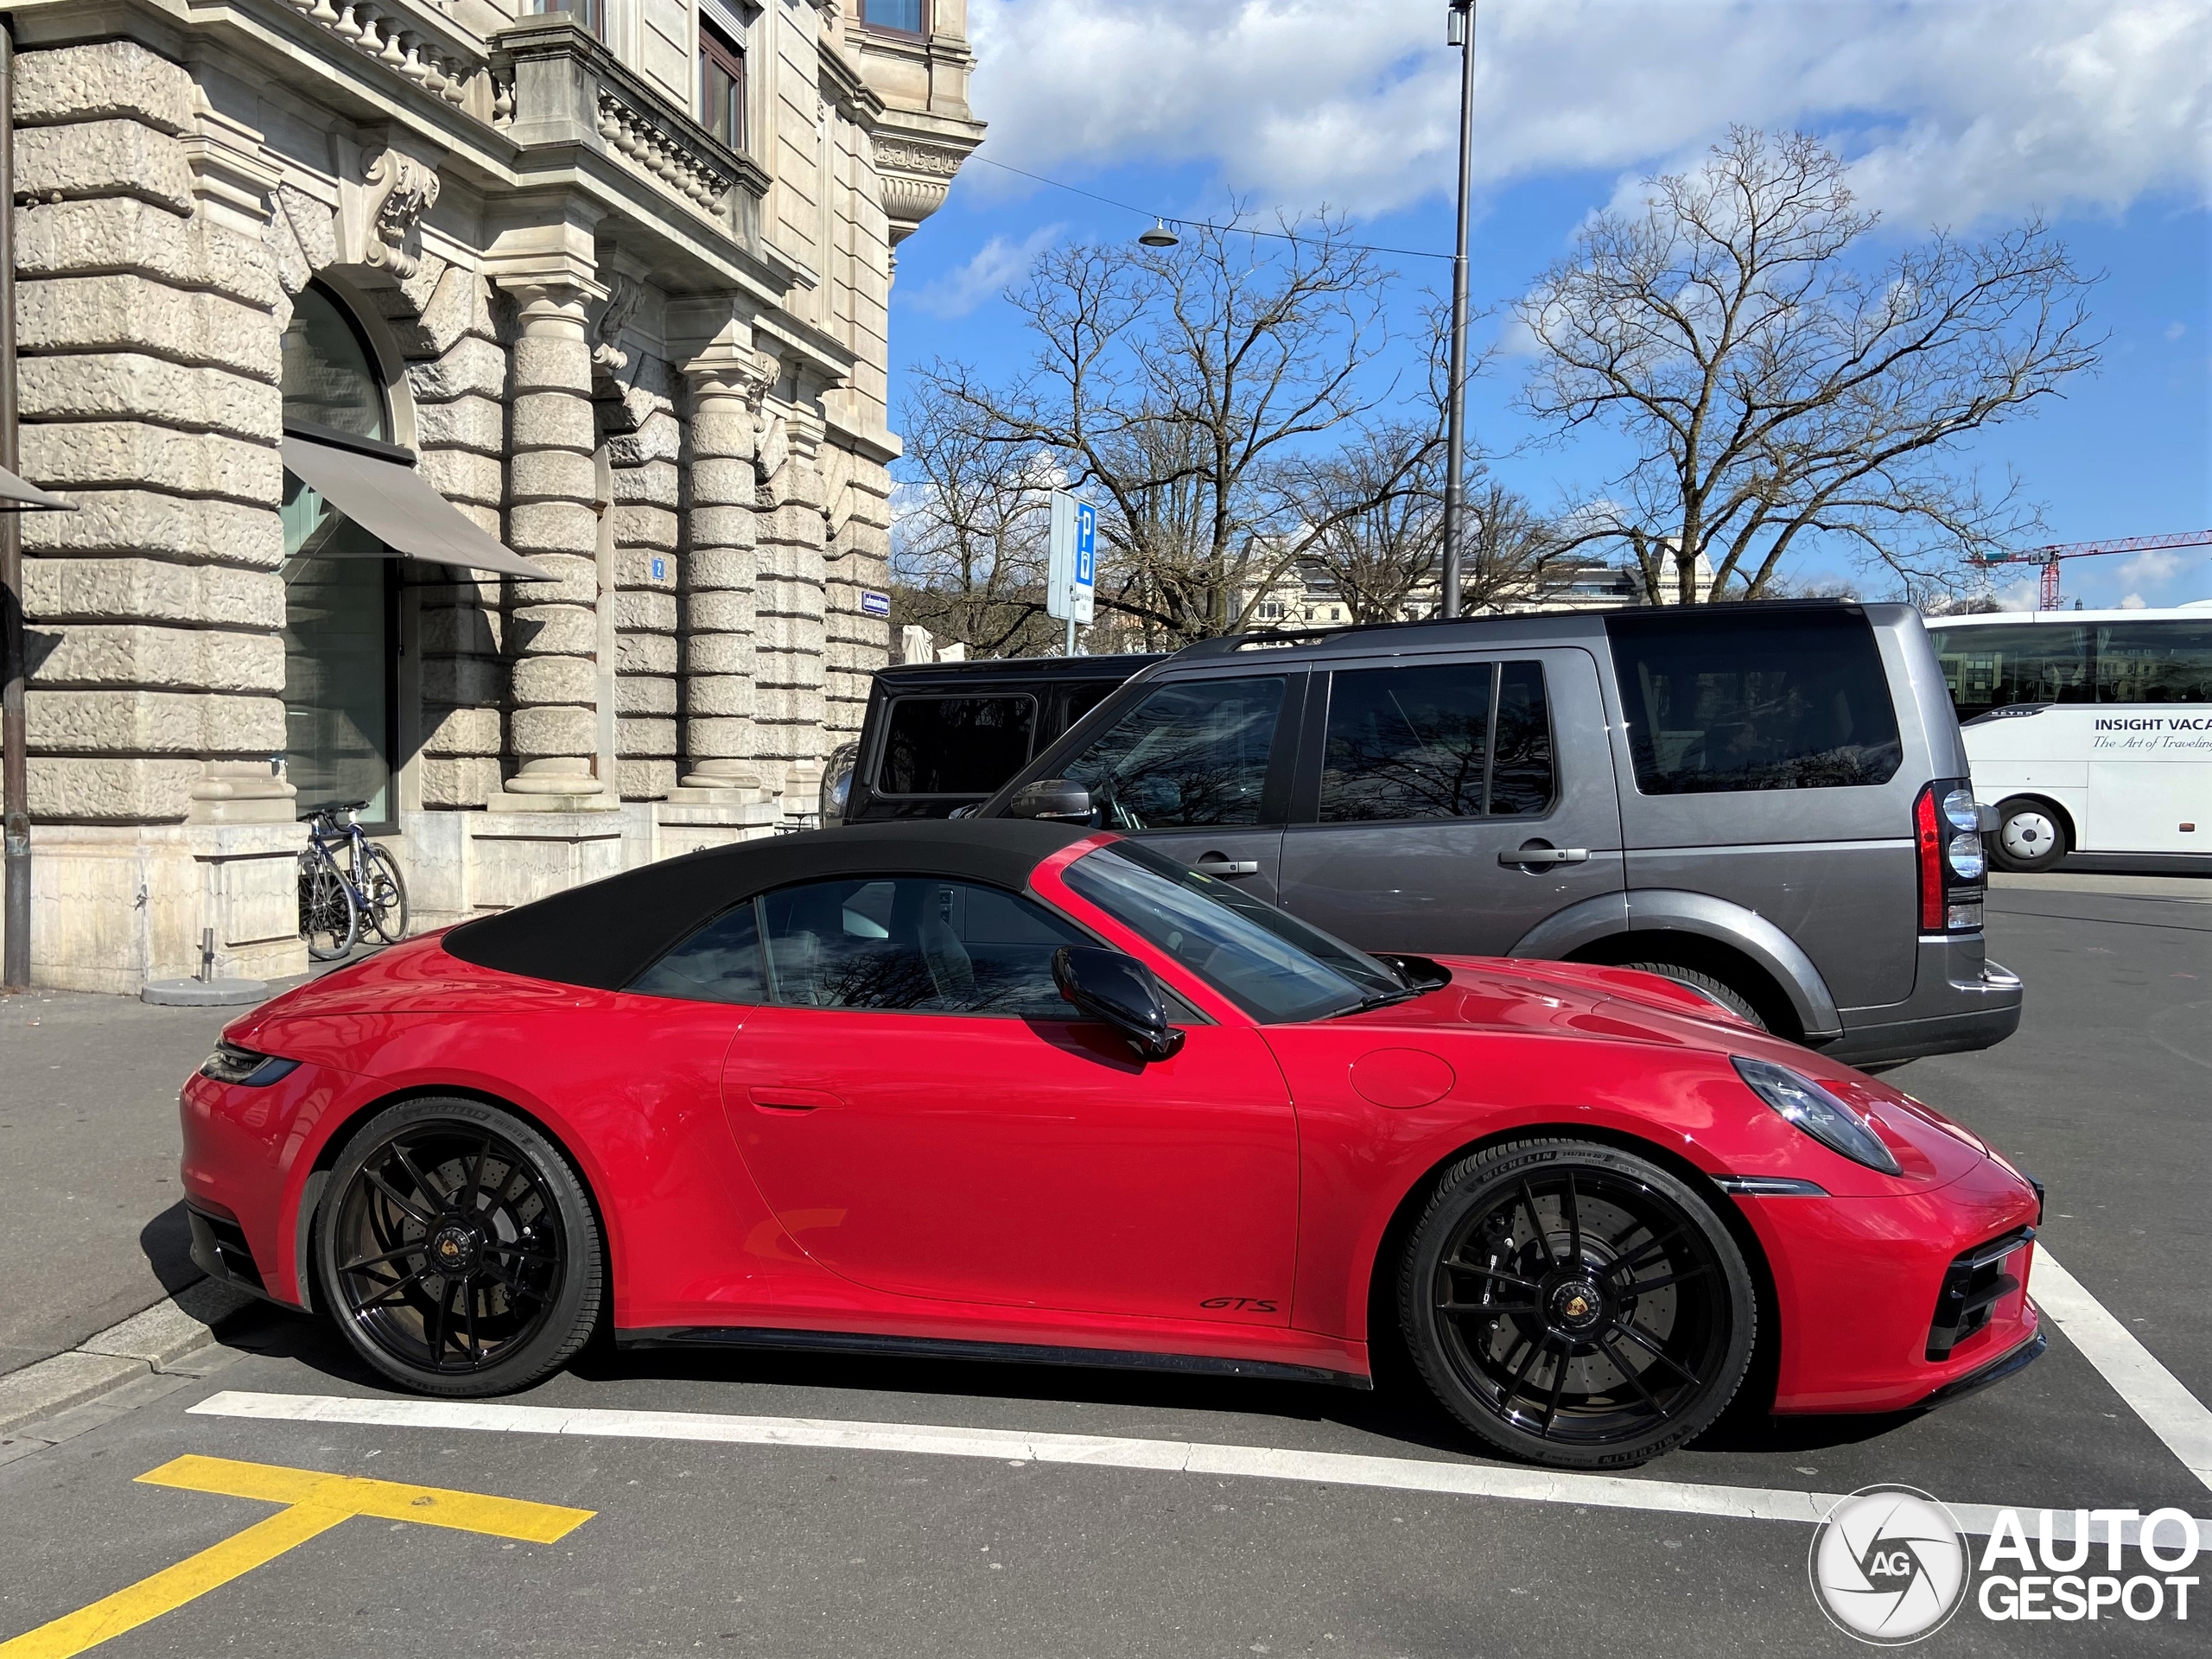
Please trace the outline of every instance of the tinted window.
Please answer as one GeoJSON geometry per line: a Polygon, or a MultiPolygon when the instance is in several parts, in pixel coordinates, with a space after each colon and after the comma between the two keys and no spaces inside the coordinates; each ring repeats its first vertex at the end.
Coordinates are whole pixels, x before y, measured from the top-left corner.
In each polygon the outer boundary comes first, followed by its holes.
{"type": "Polygon", "coordinates": [[[2212,702],[2212,622],[2163,621],[2101,625],[2095,631],[2095,701],[2103,703],[2212,702]]]}
{"type": "Polygon", "coordinates": [[[2091,701],[2090,631],[2085,625],[2005,625],[1929,630],[1954,704],[1961,721],[2013,704],[2078,702],[2091,701]]]}
{"type": "Polygon", "coordinates": [[[1202,681],[1160,687],[1122,715],[1065,767],[1064,775],[1090,790],[1096,823],[1130,830],[1165,827],[1256,823],[1285,683],[1281,677],[1202,681]]]}
{"type": "Polygon", "coordinates": [[[1197,973],[1255,1019],[1267,1022],[1296,1021],[1350,1010],[1370,997],[1396,998],[1405,994],[1404,983],[1379,962],[1222,880],[1195,872],[1138,842],[1120,840],[1069,865],[1065,878],[1071,889],[1197,973]]]}
{"type": "Polygon", "coordinates": [[[963,697],[905,697],[893,703],[875,789],[885,795],[988,795],[1028,760],[1036,709],[1034,699],[1027,696],[963,697]]]}
{"type": "Polygon", "coordinates": [[[1344,671],[1332,676],[1319,815],[1321,822],[1452,818],[1483,815],[1488,771],[1492,671],[1485,663],[1344,671]]]}
{"type": "Polygon", "coordinates": [[[1902,764],[1897,725],[1873,632],[1863,617],[1844,613],[1710,613],[1701,607],[1695,614],[1609,618],[1607,625],[1628,726],[1637,786],[1644,795],[1877,785],[1888,780],[1902,764]]]}
{"type": "Polygon", "coordinates": [[[1497,707],[1487,810],[1492,816],[1535,815],[1548,810],[1555,793],[1554,749],[1541,665],[1532,661],[1503,664],[1497,707]]]}
{"type": "Polygon", "coordinates": [[[749,901],[715,919],[650,967],[626,988],[641,994],[697,1001],[753,1005],[767,1000],[754,904],[749,901]]]}
{"type": "Polygon", "coordinates": [[[760,901],[773,1001],[785,1005],[815,1007],[1071,1018],[1051,976],[1052,957],[1061,944],[1092,943],[1084,933],[1028,899],[981,885],[931,877],[847,879],[804,884],[767,893],[760,901]]]}
{"type": "Polygon", "coordinates": [[[1456,664],[1360,671],[1333,676],[1319,812],[1320,823],[1434,819],[1541,813],[1553,797],[1553,753],[1541,664],[1523,662],[1503,664],[1456,664]]]}

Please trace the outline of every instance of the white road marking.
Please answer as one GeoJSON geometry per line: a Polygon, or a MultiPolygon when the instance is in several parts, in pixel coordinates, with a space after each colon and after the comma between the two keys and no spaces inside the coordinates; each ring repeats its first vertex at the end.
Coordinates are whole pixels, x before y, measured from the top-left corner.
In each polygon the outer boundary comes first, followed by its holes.
{"type": "MultiPolygon", "coordinates": [[[[188,1408],[194,1414],[255,1420],[894,1452],[1252,1478],[1732,1519],[1818,1523],[1843,1494],[1731,1486],[1315,1451],[951,1426],[472,1402],[224,1391],[188,1408]]],[[[1951,1504],[1967,1531],[1986,1536],[1999,1510],[1995,1506],[1951,1504]]],[[[2071,1538],[2071,1511],[2055,1515],[2054,1536],[2071,1538]]],[[[2136,1524],[2122,1522],[2122,1543],[2135,1541],[2136,1524]]],[[[2104,1523],[2091,1523],[2092,1538],[2104,1537],[2104,1523]]],[[[2036,1510],[2018,1505],[2032,1529],[2036,1510]]]]}
{"type": "Polygon", "coordinates": [[[2036,1301],[2126,1403],[2204,1485],[2212,1489],[2212,1413],[2038,1243],[2031,1272],[2031,1289],[2036,1301]]]}

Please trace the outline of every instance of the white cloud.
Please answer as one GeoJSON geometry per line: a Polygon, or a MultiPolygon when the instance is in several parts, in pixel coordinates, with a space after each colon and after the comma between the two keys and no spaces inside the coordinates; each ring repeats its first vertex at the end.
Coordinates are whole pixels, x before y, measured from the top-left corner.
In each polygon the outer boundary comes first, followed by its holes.
{"type": "Polygon", "coordinates": [[[2201,557],[2190,557],[2176,551],[2151,550],[2139,554],[2124,561],[2118,569],[2120,582],[2132,588],[2162,589],[2186,566],[2201,563],[2201,557]]]}
{"type": "Polygon", "coordinates": [[[2120,602],[2120,608],[2126,610],[2145,609],[2149,608],[2146,601],[2140,594],[2131,592],[2123,597],[2120,602]]]}
{"type": "MultiPolygon", "coordinates": [[[[2171,188],[2200,201],[2211,194],[2212,7],[2194,0],[1485,0],[1479,16],[1477,169],[1485,188],[1560,169],[1634,170],[1698,151],[1732,122],[1809,127],[1834,134],[1853,156],[1865,197],[1910,228],[2044,209],[2116,212],[2147,191],[2171,188]]],[[[1214,166],[1228,187],[1300,207],[1326,202],[1362,213],[1402,206],[1451,188],[1457,98],[1456,68],[1436,0],[970,0],[971,32],[980,56],[973,97],[999,157],[1027,168],[1072,171],[1125,161],[1214,166]]],[[[997,189],[1014,181],[976,168],[971,185],[997,189]]]]}
{"type": "Polygon", "coordinates": [[[965,263],[901,298],[929,315],[949,320],[966,315],[1020,276],[1037,256],[1058,238],[1065,226],[1058,223],[1040,228],[1015,243],[1002,236],[994,236],[965,263]]]}
{"type": "Polygon", "coordinates": [[[2175,321],[2169,323],[2163,332],[2164,338],[2169,343],[2177,341],[2187,334],[2187,325],[2178,321],[2175,321]]]}

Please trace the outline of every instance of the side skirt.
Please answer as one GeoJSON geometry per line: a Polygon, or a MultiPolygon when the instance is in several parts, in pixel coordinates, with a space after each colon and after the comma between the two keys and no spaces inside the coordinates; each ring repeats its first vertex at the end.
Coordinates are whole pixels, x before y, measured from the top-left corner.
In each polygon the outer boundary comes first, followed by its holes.
{"type": "Polygon", "coordinates": [[[756,1327],[669,1327],[616,1331],[617,1348],[741,1349],[1058,1366],[1230,1376],[1334,1385],[1370,1391],[1374,1386],[1370,1376],[1285,1363],[1180,1354],[756,1327]]]}

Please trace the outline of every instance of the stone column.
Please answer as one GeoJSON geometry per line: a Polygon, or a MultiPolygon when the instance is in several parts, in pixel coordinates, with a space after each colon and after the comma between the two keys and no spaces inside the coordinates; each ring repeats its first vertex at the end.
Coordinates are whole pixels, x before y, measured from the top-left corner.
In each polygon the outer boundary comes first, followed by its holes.
{"type": "Polygon", "coordinates": [[[512,582],[509,642],[512,667],[509,747],[519,766],[489,805],[493,811],[555,811],[615,808],[620,802],[610,780],[596,776],[599,698],[596,438],[587,307],[604,292],[581,275],[531,276],[500,280],[516,301],[518,321],[512,368],[508,544],[553,575],[553,582],[512,582]]]}
{"type": "Polygon", "coordinates": [[[722,804],[758,801],[763,786],[753,727],[757,486],[755,464],[756,416],[760,397],[773,372],[749,348],[722,344],[683,365],[690,389],[690,493],[684,598],[684,752],[690,765],[682,779],[680,798],[722,804]]]}

